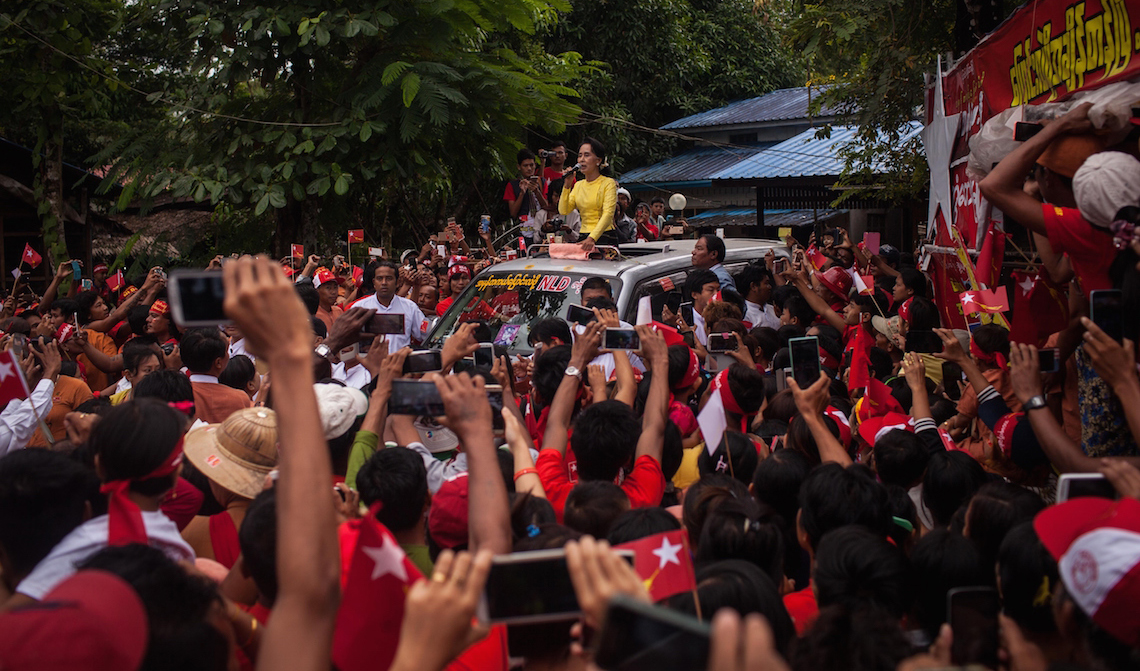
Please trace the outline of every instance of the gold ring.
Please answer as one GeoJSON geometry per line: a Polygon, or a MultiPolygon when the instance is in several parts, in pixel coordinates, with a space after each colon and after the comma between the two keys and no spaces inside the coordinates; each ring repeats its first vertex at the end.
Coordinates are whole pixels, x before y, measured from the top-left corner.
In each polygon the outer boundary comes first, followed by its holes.
{"type": "Polygon", "coordinates": [[[434,572],[431,577],[431,581],[441,583],[446,582],[447,579],[445,575],[440,572],[434,572]]]}

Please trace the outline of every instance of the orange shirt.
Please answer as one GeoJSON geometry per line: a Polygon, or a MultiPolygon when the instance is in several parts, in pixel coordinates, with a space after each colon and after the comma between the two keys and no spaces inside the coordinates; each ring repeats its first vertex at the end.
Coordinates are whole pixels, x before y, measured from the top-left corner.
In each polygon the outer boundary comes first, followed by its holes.
{"type": "Polygon", "coordinates": [[[251,407],[252,403],[250,397],[243,391],[218,383],[192,381],[196,418],[211,424],[221,423],[233,413],[239,410],[251,407]]]}
{"type": "MultiPolygon", "coordinates": [[[[83,364],[89,389],[102,391],[111,385],[112,378],[94,365],[85,354],[81,354],[76,358],[83,364]]],[[[113,357],[120,352],[113,339],[105,333],[89,329],[84,329],[92,346],[109,357],[113,357]]]]}
{"type": "Polygon", "coordinates": [[[334,305],[331,310],[326,310],[323,306],[319,307],[315,316],[323,322],[330,333],[332,329],[334,321],[343,313],[343,309],[339,306],[334,305]]]}
{"type": "MultiPolygon", "coordinates": [[[[66,430],[63,422],[64,416],[80,405],[93,397],[91,390],[83,381],[73,377],[60,375],[55,383],[52,408],[44,418],[53,438],[58,441],[66,437],[66,430]]],[[[42,432],[42,428],[37,428],[28,443],[28,447],[47,447],[48,444],[42,432]]]]}

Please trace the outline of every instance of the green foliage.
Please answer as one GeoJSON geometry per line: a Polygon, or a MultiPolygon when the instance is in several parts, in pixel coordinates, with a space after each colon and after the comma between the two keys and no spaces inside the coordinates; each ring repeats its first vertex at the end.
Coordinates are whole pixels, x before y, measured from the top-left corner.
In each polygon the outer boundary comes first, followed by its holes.
{"type": "Polygon", "coordinates": [[[438,215],[437,208],[413,210],[411,190],[449,195],[451,187],[492,171],[504,176],[527,126],[558,133],[580,113],[567,99],[576,93],[567,84],[588,70],[576,54],[520,56],[504,44],[510,35],[527,35],[559,5],[543,0],[430,0],[426,1],[350,0],[333,4],[311,0],[271,3],[251,1],[150,0],[148,22],[168,32],[170,45],[187,55],[169,85],[155,97],[169,104],[172,113],[153,127],[141,127],[100,155],[114,164],[104,184],[126,179],[135,187],[131,197],[164,193],[253,208],[254,216],[276,211],[279,235],[278,245],[316,239],[317,229],[394,228],[405,216],[426,229],[438,215]],[[383,217],[391,210],[399,210],[403,216],[383,217]],[[330,219],[333,211],[349,218],[330,219]],[[340,199],[346,207],[330,207],[340,199]]]}
{"type": "Polygon", "coordinates": [[[630,123],[653,129],[684,116],[780,88],[804,85],[806,74],[799,56],[782,47],[777,31],[754,10],[751,0],[625,0],[621,2],[577,2],[564,20],[551,27],[545,44],[550,51],[573,50],[586,59],[610,64],[589,76],[580,86],[582,106],[587,112],[583,134],[594,134],[609,144],[615,168],[620,171],[655,161],[671,154],[677,145],[673,139],[630,127],[630,123]]]}

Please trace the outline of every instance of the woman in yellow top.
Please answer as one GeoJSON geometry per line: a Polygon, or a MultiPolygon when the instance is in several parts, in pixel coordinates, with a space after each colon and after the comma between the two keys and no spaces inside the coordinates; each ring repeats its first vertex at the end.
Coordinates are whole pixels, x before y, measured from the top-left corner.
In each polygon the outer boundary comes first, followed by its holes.
{"type": "Polygon", "coordinates": [[[616,245],[619,241],[613,224],[617,201],[617,183],[614,179],[601,175],[601,168],[606,165],[606,151],[604,145],[592,138],[586,138],[580,147],[578,155],[578,166],[585,179],[578,183],[575,178],[576,172],[572,169],[567,176],[559,202],[559,213],[564,216],[577,209],[581,217],[580,233],[583,237],[581,244],[583,251],[591,252],[597,243],[616,245]]]}

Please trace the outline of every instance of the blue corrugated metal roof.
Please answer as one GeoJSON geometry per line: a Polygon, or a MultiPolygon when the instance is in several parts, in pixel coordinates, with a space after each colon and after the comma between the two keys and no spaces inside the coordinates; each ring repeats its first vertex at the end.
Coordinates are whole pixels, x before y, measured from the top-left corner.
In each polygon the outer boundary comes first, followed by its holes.
{"type": "MultiPolygon", "coordinates": [[[[823,90],[819,87],[799,87],[773,91],[764,95],[731,103],[722,107],[688,116],[664,125],[661,129],[672,130],[717,126],[759,123],[808,118],[809,99],[813,100],[819,96],[823,90]]],[[[816,117],[836,116],[838,111],[824,107],[816,117]]]]}
{"type": "MultiPolygon", "coordinates": [[[[824,221],[846,213],[846,209],[822,209],[817,211],[797,209],[766,209],[764,212],[765,226],[778,227],[789,227],[813,224],[818,216],[818,221],[824,221]]],[[[719,208],[702,212],[686,218],[694,225],[699,227],[730,226],[736,225],[751,226],[757,224],[756,209],[752,208],[719,208]]]]}
{"type": "Polygon", "coordinates": [[[620,182],[624,185],[640,182],[653,183],[707,181],[709,176],[738,163],[742,160],[755,155],[771,144],[745,148],[700,147],[671,157],[651,166],[636,168],[621,175],[620,182]]]}
{"type": "MultiPolygon", "coordinates": [[[[833,126],[829,138],[816,138],[816,129],[810,129],[767,149],[708,176],[709,180],[745,180],[796,177],[835,176],[842,172],[844,164],[838,153],[842,146],[855,138],[857,130],[855,126],[833,126]]],[[[899,142],[906,142],[922,130],[922,123],[912,121],[909,128],[899,142]]]]}

